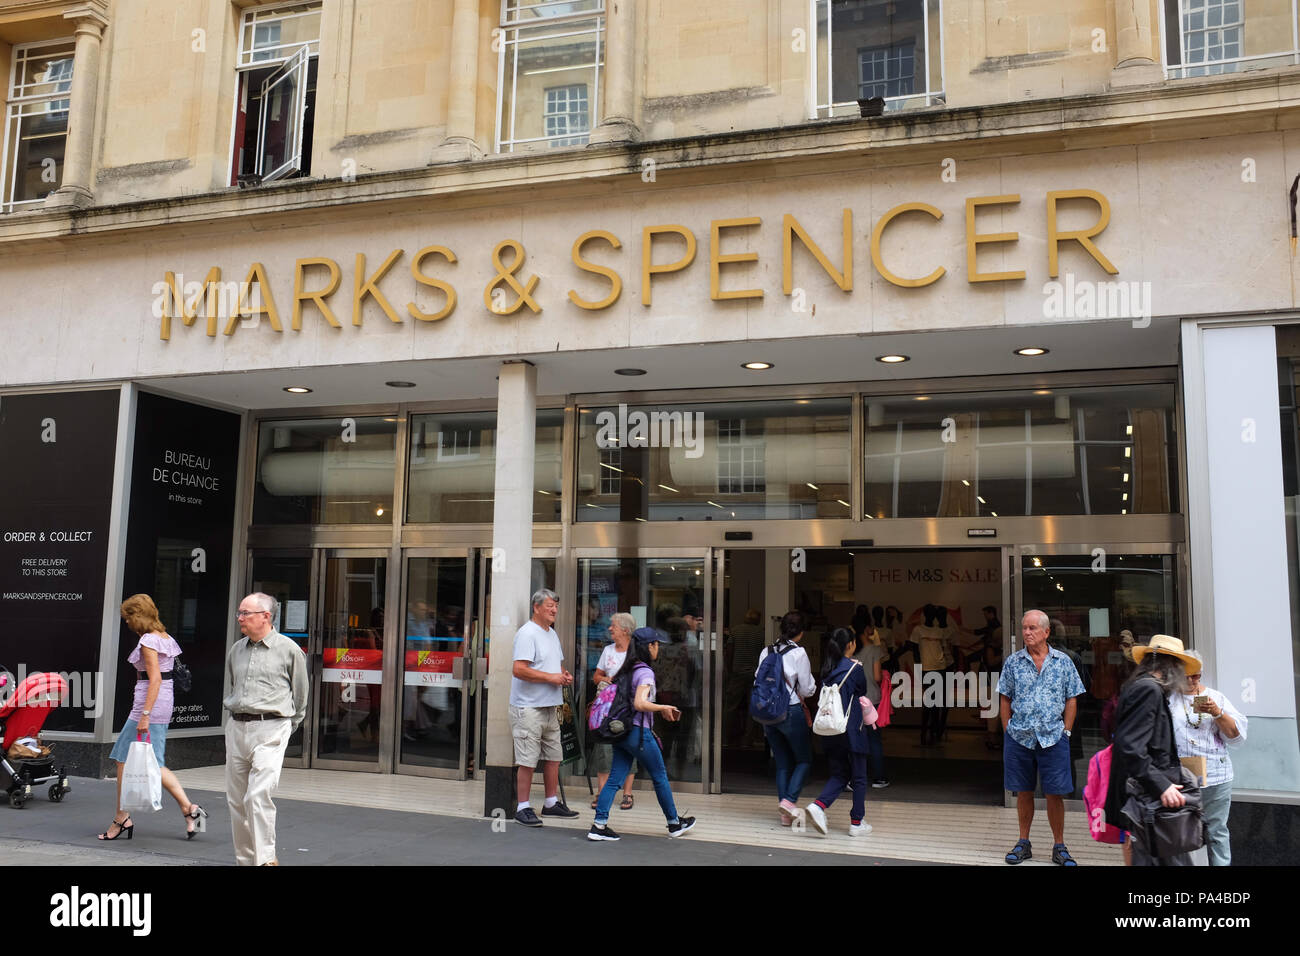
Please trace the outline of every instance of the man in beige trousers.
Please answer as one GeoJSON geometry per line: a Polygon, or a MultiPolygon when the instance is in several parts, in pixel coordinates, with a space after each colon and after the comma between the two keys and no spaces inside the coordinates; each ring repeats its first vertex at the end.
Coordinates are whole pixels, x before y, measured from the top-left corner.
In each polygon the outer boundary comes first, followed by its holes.
{"type": "Polygon", "coordinates": [[[231,715],[226,727],[226,788],[237,865],[277,865],[275,833],[276,809],[271,798],[278,784],[283,758],[290,736],[305,718],[308,695],[307,661],[303,652],[296,643],[273,628],[277,603],[274,598],[261,592],[248,595],[240,603],[237,618],[244,638],[231,646],[226,663],[226,685],[229,692],[222,705],[231,715]]]}

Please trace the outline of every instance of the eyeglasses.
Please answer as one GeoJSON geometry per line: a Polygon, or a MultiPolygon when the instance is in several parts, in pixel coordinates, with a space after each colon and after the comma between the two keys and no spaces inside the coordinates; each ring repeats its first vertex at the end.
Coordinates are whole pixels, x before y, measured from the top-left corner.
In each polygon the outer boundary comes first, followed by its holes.
{"type": "Polygon", "coordinates": [[[256,614],[263,613],[269,614],[271,612],[258,610],[254,611],[243,610],[237,611],[236,618],[239,619],[256,614]]]}

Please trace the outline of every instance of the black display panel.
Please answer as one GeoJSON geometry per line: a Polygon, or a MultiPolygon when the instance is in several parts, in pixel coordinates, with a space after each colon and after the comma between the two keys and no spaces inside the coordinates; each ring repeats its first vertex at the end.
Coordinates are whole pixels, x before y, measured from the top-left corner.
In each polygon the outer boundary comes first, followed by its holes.
{"type": "Polygon", "coordinates": [[[0,396],[0,570],[0,595],[5,624],[0,630],[0,665],[12,671],[19,682],[26,675],[50,670],[64,674],[69,683],[69,696],[46,718],[44,729],[93,732],[93,721],[103,707],[99,653],[103,624],[104,596],[119,400],[118,390],[0,396]]]}
{"type": "MultiPolygon", "coordinates": [[[[190,692],[176,691],[171,730],[220,727],[225,653],[235,610],[229,603],[240,427],[239,415],[147,393],[138,394],[123,597],[142,592],[153,596],[165,627],[182,648],[182,659],[194,676],[190,692]]],[[[123,723],[131,708],[134,668],[125,662],[137,639],[123,626],[120,633],[118,688],[114,710],[115,726],[123,723]]]]}

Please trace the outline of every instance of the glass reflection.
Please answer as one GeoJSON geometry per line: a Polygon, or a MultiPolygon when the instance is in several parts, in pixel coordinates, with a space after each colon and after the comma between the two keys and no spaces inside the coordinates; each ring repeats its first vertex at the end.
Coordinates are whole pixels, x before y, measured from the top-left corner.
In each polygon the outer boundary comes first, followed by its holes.
{"type": "Polygon", "coordinates": [[[336,419],[284,421],[263,421],[258,428],[257,482],[254,494],[254,524],[392,524],[397,422],[396,417],[350,418],[336,419]]]}

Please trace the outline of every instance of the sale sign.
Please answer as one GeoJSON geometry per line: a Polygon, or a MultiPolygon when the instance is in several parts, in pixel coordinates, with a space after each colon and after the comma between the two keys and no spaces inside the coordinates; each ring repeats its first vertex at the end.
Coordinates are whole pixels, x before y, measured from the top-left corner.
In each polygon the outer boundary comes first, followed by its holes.
{"type": "Polygon", "coordinates": [[[324,648],[322,680],[328,683],[349,683],[382,684],[382,650],[370,648],[324,648]]]}
{"type": "Polygon", "coordinates": [[[462,682],[454,677],[455,662],[464,656],[459,652],[420,650],[408,650],[405,654],[405,669],[404,683],[408,686],[461,686],[462,682]]]}

